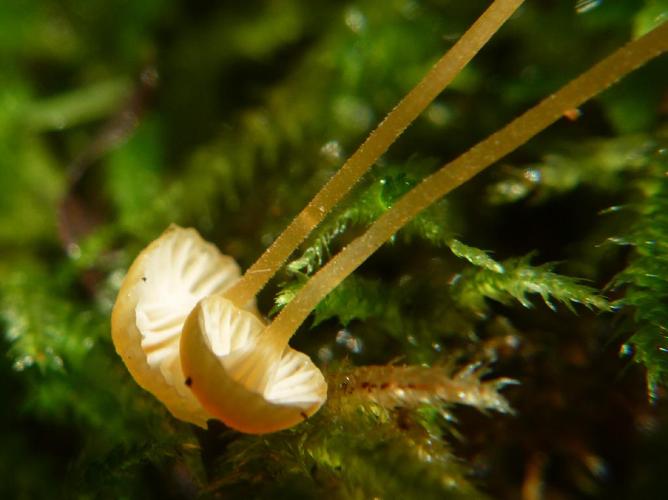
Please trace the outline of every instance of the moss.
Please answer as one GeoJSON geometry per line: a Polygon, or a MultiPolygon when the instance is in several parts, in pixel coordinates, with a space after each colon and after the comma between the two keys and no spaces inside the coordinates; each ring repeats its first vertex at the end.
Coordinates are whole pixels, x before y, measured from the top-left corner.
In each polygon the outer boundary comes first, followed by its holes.
{"type": "MultiPolygon", "coordinates": [[[[179,423],[132,382],[109,341],[108,313],[126,267],[139,250],[172,222],[195,226],[247,269],[383,117],[482,12],[484,2],[281,1],[278,2],[5,1],[0,9],[0,496],[9,498],[190,497],[515,497],[541,483],[547,496],[607,498],[640,491],[662,496],[661,477],[650,477],[638,466],[668,449],[664,400],[665,364],[665,57],[642,68],[618,88],[581,107],[576,121],[563,120],[501,163],[421,213],[316,307],[309,328],[302,328],[293,341],[329,372],[330,381],[339,388],[342,364],[355,374],[379,378],[406,363],[423,375],[450,373],[477,361],[491,370],[481,382],[510,376],[521,383],[502,392],[516,415],[490,414],[427,397],[423,404],[385,406],[343,394],[302,426],[264,437],[243,436],[213,423],[207,432],[179,423]],[[157,72],[158,86],[140,79],[157,72]],[[380,372],[353,372],[372,363],[380,372]]],[[[259,295],[260,310],[287,304],[309,278],[424,177],[628,40],[648,31],[666,12],[665,1],[594,2],[597,8],[578,14],[574,2],[527,2],[294,254],[280,276],[259,295]]]]}

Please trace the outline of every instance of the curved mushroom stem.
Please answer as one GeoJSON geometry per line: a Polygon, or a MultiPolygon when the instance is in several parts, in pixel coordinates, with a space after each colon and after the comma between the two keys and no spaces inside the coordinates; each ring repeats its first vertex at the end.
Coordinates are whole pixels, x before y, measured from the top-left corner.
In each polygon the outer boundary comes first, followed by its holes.
{"type": "Polygon", "coordinates": [[[492,164],[522,145],[561,117],[567,110],[575,108],[604,90],[635,69],[668,50],[668,21],[642,37],[629,43],[612,54],[513,121],[428,177],[406,194],[388,211],[369,227],[365,233],[347,246],[307,282],[294,299],[285,307],[264,332],[264,336],[273,336],[285,343],[322,299],[371,255],[387,240],[421,211],[492,164]]]}
{"type": "Polygon", "coordinates": [[[517,10],[524,0],[495,0],[492,4],[458,41],[433,67],[427,74],[400,102],[386,117],[355,152],[249,269],[239,281],[225,293],[225,297],[239,306],[246,304],[258,293],[297,247],[363,175],[404,131],[459,73],[511,15],[517,10]]]}

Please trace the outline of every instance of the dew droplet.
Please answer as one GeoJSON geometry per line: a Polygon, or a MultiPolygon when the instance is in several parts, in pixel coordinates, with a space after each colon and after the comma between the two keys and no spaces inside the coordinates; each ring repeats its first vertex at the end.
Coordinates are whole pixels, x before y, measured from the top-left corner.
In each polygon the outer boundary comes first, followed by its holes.
{"type": "Polygon", "coordinates": [[[442,103],[437,102],[430,105],[427,109],[425,113],[425,118],[435,126],[440,127],[445,126],[448,122],[452,120],[454,114],[449,107],[442,103]]]}
{"type": "Polygon", "coordinates": [[[81,256],[82,252],[80,246],[74,243],[70,243],[72,244],[67,245],[67,253],[70,258],[74,260],[78,260],[81,256]]]}
{"type": "Polygon", "coordinates": [[[366,18],[362,12],[358,8],[354,7],[349,7],[345,12],[344,17],[344,21],[346,25],[353,33],[358,34],[362,33],[366,27],[366,18]]]}
{"type": "Polygon", "coordinates": [[[29,355],[24,355],[16,360],[13,364],[13,369],[20,372],[30,367],[34,364],[34,358],[29,355]]]}
{"type": "Polygon", "coordinates": [[[317,354],[318,358],[321,362],[322,363],[326,363],[330,362],[333,358],[333,354],[332,349],[328,346],[324,346],[319,349],[317,354]]]}
{"type": "Polygon", "coordinates": [[[541,173],[538,169],[530,168],[526,168],[523,173],[523,177],[528,181],[532,183],[539,183],[541,179],[541,173]]]}
{"type": "Polygon", "coordinates": [[[602,0],[577,0],[575,4],[575,11],[579,14],[583,14],[592,10],[596,8],[602,4],[602,0]]]}
{"type": "Polygon", "coordinates": [[[320,154],[328,160],[333,163],[337,162],[341,159],[342,155],[342,150],[341,146],[339,142],[335,140],[331,140],[326,143],[320,148],[320,154]]]}
{"type": "Polygon", "coordinates": [[[625,357],[629,357],[633,355],[634,351],[633,346],[625,343],[620,348],[620,353],[619,351],[620,356],[625,357]]]}
{"type": "Polygon", "coordinates": [[[337,332],[336,339],[337,344],[344,346],[346,349],[352,353],[357,354],[361,353],[363,350],[363,343],[361,339],[352,335],[347,329],[343,329],[337,332]]]}

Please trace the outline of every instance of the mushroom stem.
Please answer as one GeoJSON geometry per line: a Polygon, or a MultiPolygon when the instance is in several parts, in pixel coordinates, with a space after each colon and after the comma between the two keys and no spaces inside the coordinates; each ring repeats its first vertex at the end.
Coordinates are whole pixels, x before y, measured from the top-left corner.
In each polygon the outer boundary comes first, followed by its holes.
{"type": "Polygon", "coordinates": [[[575,108],[607,88],[627,74],[668,50],[668,21],[640,38],[628,43],[522,115],[425,179],[417,186],[407,193],[389,210],[371,225],[364,234],[345,247],[308,281],[300,291],[265,330],[264,335],[273,337],[285,343],[322,299],[371,255],[387,240],[421,211],[486,168],[525,143],[560,118],[567,110],[575,108]]]}
{"type": "Polygon", "coordinates": [[[495,0],[492,4],[458,41],[432,68],[418,84],[414,87],[384,119],[340,169],[323,187],[272,244],[246,272],[240,280],[225,293],[225,297],[240,307],[253,299],[297,247],[363,175],[404,131],[459,73],[511,15],[517,10],[524,0],[495,0]]]}

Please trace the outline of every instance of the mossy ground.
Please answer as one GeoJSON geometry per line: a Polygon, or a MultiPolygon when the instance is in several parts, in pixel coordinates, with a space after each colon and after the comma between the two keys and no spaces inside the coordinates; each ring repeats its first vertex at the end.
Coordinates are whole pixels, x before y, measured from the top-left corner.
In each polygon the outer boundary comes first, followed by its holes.
{"type": "MultiPolygon", "coordinates": [[[[135,385],[110,343],[109,314],[121,278],[137,252],[173,222],[194,227],[247,268],[384,115],[482,11],[488,2],[364,0],[353,2],[292,0],[229,2],[159,0],[4,0],[0,8],[0,323],[1,334],[0,498],[217,498],[252,497],[519,498],[644,498],[661,498],[668,446],[664,381],[667,377],[668,223],[665,219],[668,160],[668,61],[664,57],[647,65],[549,130],[418,217],[322,302],[293,341],[326,370],[332,383],[332,403],[300,427],[265,437],[245,437],[214,423],[204,432],[172,419],[161,405],[135,385]],[[484,362],[483,380],[509,376],[520,383],[502,390],[515,414],[483,412],[481,403],[469,408],[433,395],[422,402],[346,394],[340,380],[371,375],[402,384],[401,364],[432,366],[421,377],[453,375],[474,361],[484,362]],[[356,372],[354,366],[381,365],[378,372],[356,372]]],[[[583,13],[579,1],[528,1],[459,77],[390,150],[258,298],[264,314],[285,303],[301,283],[416,182],[615,49],[668,17],[666,0],[604,1],[583,13]]],[[[420,387],[436,395],[438,383],[420,387]]]]}

